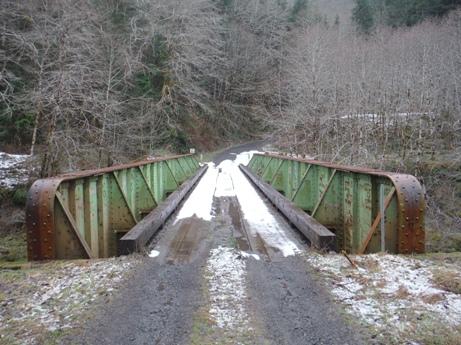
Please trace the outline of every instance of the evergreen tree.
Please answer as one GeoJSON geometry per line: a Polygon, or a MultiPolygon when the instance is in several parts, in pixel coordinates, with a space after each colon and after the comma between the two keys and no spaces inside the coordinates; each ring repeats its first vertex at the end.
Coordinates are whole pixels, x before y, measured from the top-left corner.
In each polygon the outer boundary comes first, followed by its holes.
{"type": "Polygon", "coordinates": [[[388,25],[395,27],[402,26],[412,26],[420,22],[429,17],[441,17],[451,10],[455,9],[457,6],[461,5],[461,0],[386,0],[385,5],[389,14],[388,21],[388,25]]]}
{"type": "Polygon", "coordinates": [[[337,26],[339,26],[340,22],[340,20],[339,15],[336,15],[334,23],[335,28],[337,26]]]}
{"type": "Polygon", "coordinates": [[[369,0],[356,0],[356,5],[352,12],[352,16],[353,20],[356,24],[361,32],[365,34],[369,34],[372,32],[374,24],[374,11],[372,6],[369,0]]]}
{"type": "Polygon", "coordinates": [[[291,11],[291,14],[290,19],[293,23],[296,19],[296,18],[302,11],[307,9],[308,7],[308,0],[296,0],[291,11]]]}

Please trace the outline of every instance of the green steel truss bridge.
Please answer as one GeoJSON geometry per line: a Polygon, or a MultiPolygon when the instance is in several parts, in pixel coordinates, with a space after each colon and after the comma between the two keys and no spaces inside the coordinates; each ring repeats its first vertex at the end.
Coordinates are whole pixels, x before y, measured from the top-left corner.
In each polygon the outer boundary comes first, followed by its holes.
{"type": "MultiPolygon", "coordinates": [[[[208,165],[200,166],[194,155],[181,155],[96,170],[79,172],[36,181],[29,190],[26,207],[26,228],[29,260],[40,260],[104,258],[141,250],[175,210],[180,202],[197,183],[206,170],[208,165]]],[[[425,252],[424,229],[425,201],[421,186],[414,176],[338,165],[315,161],[268,154],[255,154],[248,165],[239,167],[286,217],[308,238],[311,244],[319,249],[341,251],[349,253],[371,253],[383,251],[406,254],[425,252]]]]}

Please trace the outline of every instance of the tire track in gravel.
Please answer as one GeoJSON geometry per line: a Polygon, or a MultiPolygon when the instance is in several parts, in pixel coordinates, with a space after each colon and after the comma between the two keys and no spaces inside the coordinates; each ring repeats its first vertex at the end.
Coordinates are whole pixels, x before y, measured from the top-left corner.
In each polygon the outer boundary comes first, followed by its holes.
{"type": "Polygon", "coordinates": [[[218,168],[211,166],[197,188],[185,203],[175,219],[170,220],[157,237],[152,256],[141,259],[139,267],[123,290],[112,303],[103,306],[88,325],[77,343],[86,344],[201,344],[261,344],[268,345],[313,344],[361,344],[359,332],[346,322],[321,285],[312,278],[305,256],[309,255],[297,232],[257,193],[236,166],[240,157],[235,149],[222,155],[223,159],[218,168]],[[232,156],[232,161],[223,158],[232,156]]]}

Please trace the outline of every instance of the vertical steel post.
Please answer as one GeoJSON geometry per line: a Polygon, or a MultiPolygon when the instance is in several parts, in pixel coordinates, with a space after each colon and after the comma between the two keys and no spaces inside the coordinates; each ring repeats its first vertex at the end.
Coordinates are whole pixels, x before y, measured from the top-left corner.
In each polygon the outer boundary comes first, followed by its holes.
{"type": "Polygon", "coordinates": [[[380,193],[381,213],[381,251],[384,252],[385,250],[385,208],[384,191],[385,187],[384,184],[381,184],[380,187],[380,193]]]}

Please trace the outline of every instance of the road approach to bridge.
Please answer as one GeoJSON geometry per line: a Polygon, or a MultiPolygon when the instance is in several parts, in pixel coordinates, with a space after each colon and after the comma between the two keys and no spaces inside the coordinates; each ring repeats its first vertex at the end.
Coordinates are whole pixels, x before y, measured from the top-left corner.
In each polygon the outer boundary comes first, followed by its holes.
{"type": "Polygon", "coordinates": [[[238,168],[239,163],[247,164],[255,149],[261,150],[262,142],[231,149],[218,155],[195,189],[177,212],[157,235],[146,256],[129,281],[113,299],[98,310],[98,315],[93,315],[77,341],[81,344],[289,344],[360,344],[362,331],[352,327],[333,303],[324,287],[313,278],[312,269],[308,264],[309,246],[303,238],[253,187],[238,168]]]}

